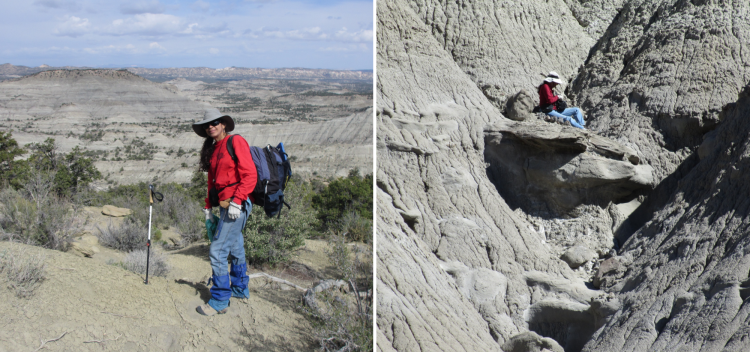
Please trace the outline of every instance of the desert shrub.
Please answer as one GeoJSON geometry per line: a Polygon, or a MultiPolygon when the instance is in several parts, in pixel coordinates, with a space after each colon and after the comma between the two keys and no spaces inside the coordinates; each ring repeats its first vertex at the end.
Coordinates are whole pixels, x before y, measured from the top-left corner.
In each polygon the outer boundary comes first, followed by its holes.
{"type": "Polygon", "coordinates": [[[337,268],[340,278],[349,284],[350,293],[346,294],[329,289],[314,295],[314,304],[300,308],[312,322],[315,336],[324,351],[369,351],[373,349],[372,302],[372,280],[373,276],[372,265],[372,257],[358,247],[354,246],[354,251],[350,251],[345,236],[333,235],[329,237],[329,248],[327,254],[332,265],[337,268]]]}
{"type": "Polygon", "coordinates": [[[344,214],[342,218],[339,220],[338,229],[339,233],[346,234],[346,236],[349,240],[370,243],[372,243],[372,219],[364,218],[357,213],[351,211],[344,214]]]}
{"type": "Polygon", "coordinates": [[[291,209],[284,208],[280,217],[269,218],[260,206],[254,206],[251,215],[243,232],[245,237],[246,257],[251,264],[274,264],[287,261],[292,251],[304,244],[304,239],[317,234],[318,222],[315,213],[310,206],[310,200],[312,196],[312,191],[310,185],[306,183],[299,184],[290,182],[285,191],[285,199],[291,205],[291,209]]]}
{"type": "Polygon", "coordinates": [[[47,190],[37,189],[30,187],[31,191],[24,189],[16,190],[9,187],[0,191],[0,201],[3,205],[0,209],[0,227],[4,230],[6,239],[58,250],[66,250],[71,242],[74,235],[82,231],[86,219],[80,215],[80,210],[65,198],[47,190]]]}
{"type": "Polygon", "coordinates": [[[24,154],[27,152],[19,147],[17,141],[13,140],[11,132],[0,132],[0,179],[12,186],[19,189],[22,185],[22,177],[26,172],[26,163],[21,160],[15,160],[16,157],[24,154]]]}
{"type": "Polygon", "coordinates": [[[326,188],[312,198],[312,205],[318,212],[318,217],[327,230],[331,228],[348,212],[355,212],[360,216],[367,219],[372,219],[373,215],[372,211],[373,203],[373,182],[372,175],[360,176],[358,169],[352,169],[346,178],[339,178],[330,182],[326,188]]]}
{"type": "Polygon", "coordinates": [[[127,219],[119,226],[113,225],[111,221],[105,229],[97,225],[99,242],[104,246],[126,252],[129,252],[137,248],[141,248],[145,246],[147,242],[147,226],[142,224],[137,221],[127,219]]]}
{"type": "Polygon", "coordinates": [[[33,296],[35,289],[46,279],[46,256],[40,249],[33,250],[18,246],[14,246],[0,252],[0,273],[3,274],[8,288],[19,298],[27,298],[33,296]]]}
{"type": "MultiPolygon", "coordinates": [[[[159,228],[165,229],[170,228],[175,228],[182,238],[185,245],[202,238],[205,233],[204,219],[202,211],[203,201],[192,197],[190,191],[179,184],[170,183],[168,184],[155,186],[156,191],[161,193],[165,196],[162,202],[154,201],[151,217],[152,231],[159,228]]],[[[108,204],[129,209],[133,212],[127,219],[132,223],[143,224],[143,228],[147,231],[149,216],[149,189],[146,183],[142,182],[138,184],[114,187],[109,190],[97,192],[96,196],[91,198],[89,205],[102,206],[108,204]]]]}
{"type": "MultiPolygon", "coordinates": [[[[122,263],[122,266],[126,269],[139,274],[145,275],[146,271],[147,251],[146,249],[138,249],[132,251],[127,254],[122,263]]],[[[149,276],[158,276],[165,277],[170,270],[166,257],[163,253],[156,251],[151,251],[148,266],[149,272],[149,276]]]]}
{"type": "Polygon", "coordinates": [[[203,237],[205,230],[205,218],[202,210],[204,202],[191,198],[189,191],[180,185],[172,183],[165,185],[158,191],[164,194],[164,200],[160,203],[154,205],[156,220],[155,225],[164,228],[172,227],[176,228],[185,243],[191,243],[203,237]]]}
{"type": "Polygon", "coordinates": [[[207,173],[197,170],[193,174],[190,183],[186,185],[191,199],[204,200],[207,194],[207,173]]]}
{"type": "Polygon", "coordinates": [[[69,154],[62,154],[58,153],[54,138],[48,138],[42,143],[33,143],[29,145],[31,154],[27,162],[29,172],[47,172],[53,174],[53,188],[56,193],[61,196],[68,196],[73,195],[85,189],[92,181],[103,178],[101,174],[94,165],[92,160],[84,155],[85,154],[77,145],[69,154]]]}

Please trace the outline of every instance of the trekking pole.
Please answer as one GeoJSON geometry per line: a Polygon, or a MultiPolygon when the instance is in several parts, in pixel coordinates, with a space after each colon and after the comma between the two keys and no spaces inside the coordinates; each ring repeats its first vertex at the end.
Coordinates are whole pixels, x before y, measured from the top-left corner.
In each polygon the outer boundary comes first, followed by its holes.
{"type": "Polygon", "coordinates": [[[149,185],[149,219],[148,228],[147,251],[147,260],[146,273],[145,284],[148,284],[148,279],[149,263],[150,255],[151,233],[151,222],[152,216],[153,194],[153,185],[149,185]]]}
{"type": "Polygon", "coordinates": [[[148,228],[147,251],[147,257],[146,276],[144,284],[148,284],[148,276],[150,256],[151,234],[152,206],[155,198],[158,202],[163,200],[163,194],[154,191],[154,186],[149,184],[149,220],[148,228]]]}

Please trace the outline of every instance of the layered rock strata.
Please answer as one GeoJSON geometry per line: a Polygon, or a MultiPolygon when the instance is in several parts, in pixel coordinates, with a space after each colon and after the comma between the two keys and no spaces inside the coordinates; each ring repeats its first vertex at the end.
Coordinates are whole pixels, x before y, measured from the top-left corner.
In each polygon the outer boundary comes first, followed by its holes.
{"type": "Polygon", "coordinates": [[[636,191],[642,189],[648,190],[655,185],[651,167],[641,163],[635,151],[618,143],[587,131],[583,131],[555,124],[539,123],[519,123],[502,120],[485,129],[485,160],[489,163],[488,174],[505,201],[513,208],[522,207],[526,213],[546,214],[562,216],[581,204],[594,204],[605,207],[611,202],[633,197],[636,191]]]}
{"type": "MultiPolygon", "coordinates": [[[[430,28],[418,22],[418,17],[403,0],[378,1],[378,78],[377,85],[378,225],[377,230],[378,350],[440,350],[449,351],[498,350],[506,346],[511,350],[523,350],[524,346],[539,346],[553,350],[578,351],[617,305],[615,301],[589,289],[573,270],[555,255],[545,239],[525,217],[510,209],[486,174],[485,125],[510,124],[484,94],[432,37],[430,28]]],[[[631,165],[632,151],[620,148],[622,162],[631,165]]],[[[537,121],[546,128],[572,129],[537,121]]]]}
{"type": "Polygon", "coordinates": [[[748,252],[750,245],[750,189],[750,173],[750,123],[746,120],[750,113],[750,99],[746,90],[725,114],[724,122],[713,134],[714,139],[704,144],[703,159],[684,177],[666,205],[635,233],[606,267],[602,266],[599,275],[602,287],[618,296],[623,305],[586,346],[585,351],[617,350],[622,351],[681,350],[690,351],[742,351],[750,349],[750,308],[746,303],[750,293],[750,262],[748,252]]]}

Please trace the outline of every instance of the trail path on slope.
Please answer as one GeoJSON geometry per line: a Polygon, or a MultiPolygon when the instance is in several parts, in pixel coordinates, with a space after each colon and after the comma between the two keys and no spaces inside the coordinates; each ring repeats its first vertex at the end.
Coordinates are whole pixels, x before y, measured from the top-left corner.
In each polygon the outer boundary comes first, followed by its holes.
{"type": "MultiPolygon", "coordinates": [[[[167,277],[149,277],[149,285],[143,285],[144,277],[117,266],[105,264],[107,260],[125,257],[123,253],[97,246],[97,251],[91,259],[67,253],[0,241],[0,252],[13,247],[26,247],[30,251],[43,251],[46,256],[46,279],[29,299],[17,298],[4,284],[0,286],[0,351],[35,351],[43,345],[44,350],[57,351],[312,351],[319,345],[313,340],[310,322],[296,309],[300,304],[301,292],[263,278],[250,279],[251,297],[245,302],[233,298],[228,314],[206,317],[198,314],[194,309],[211,297],[204,280],[211,274],[207,243],[197,243],[178,251],[165,251],[171,270],[167,277]]],[[[303,248],[297,252],[291,266],[268,273],[304,287],[311,287],[318,273],[331,270],[324,252],[325,241],[308,240],[303,248]]],[[[152,250],[161,250],[155,245],[152,250]]]]}

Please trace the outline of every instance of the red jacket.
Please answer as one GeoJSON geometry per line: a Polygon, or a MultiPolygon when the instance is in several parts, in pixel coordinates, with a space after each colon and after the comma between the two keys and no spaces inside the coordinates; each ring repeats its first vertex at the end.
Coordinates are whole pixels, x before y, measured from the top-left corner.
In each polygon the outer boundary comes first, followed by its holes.
{"type": "MultiPolygon", "coordinates": [[[[255,187],[257,180],[257,174],[247,141],[237,134],[232,140],[235,154],[237,158],[237,165],[230,156],[226,147],[226,143],[229,139],[229,135],[215,144],[213,153],[211,159],[211,166],[208,172],[208,187],[209,191],[214,185],[219,192],[219,200],[226,200],[233,196],[233,203],[240,204],[246,199],[250,198],[251,202],[255,200],[249,195],[255,187]],[[235,183],[235,185],[228,186],[235,183]]],[[[212,207],[207,196],[205,202],[207,209],[212,207]]]]}
{"type": "Polygon", "coordinates": [[[538,93],[539,91],[540,102],[539,106],[543,108],[551,104],[554,104],[559,98],[553,91],[548,82],[544,82],[539,88],[538,93]]]}

